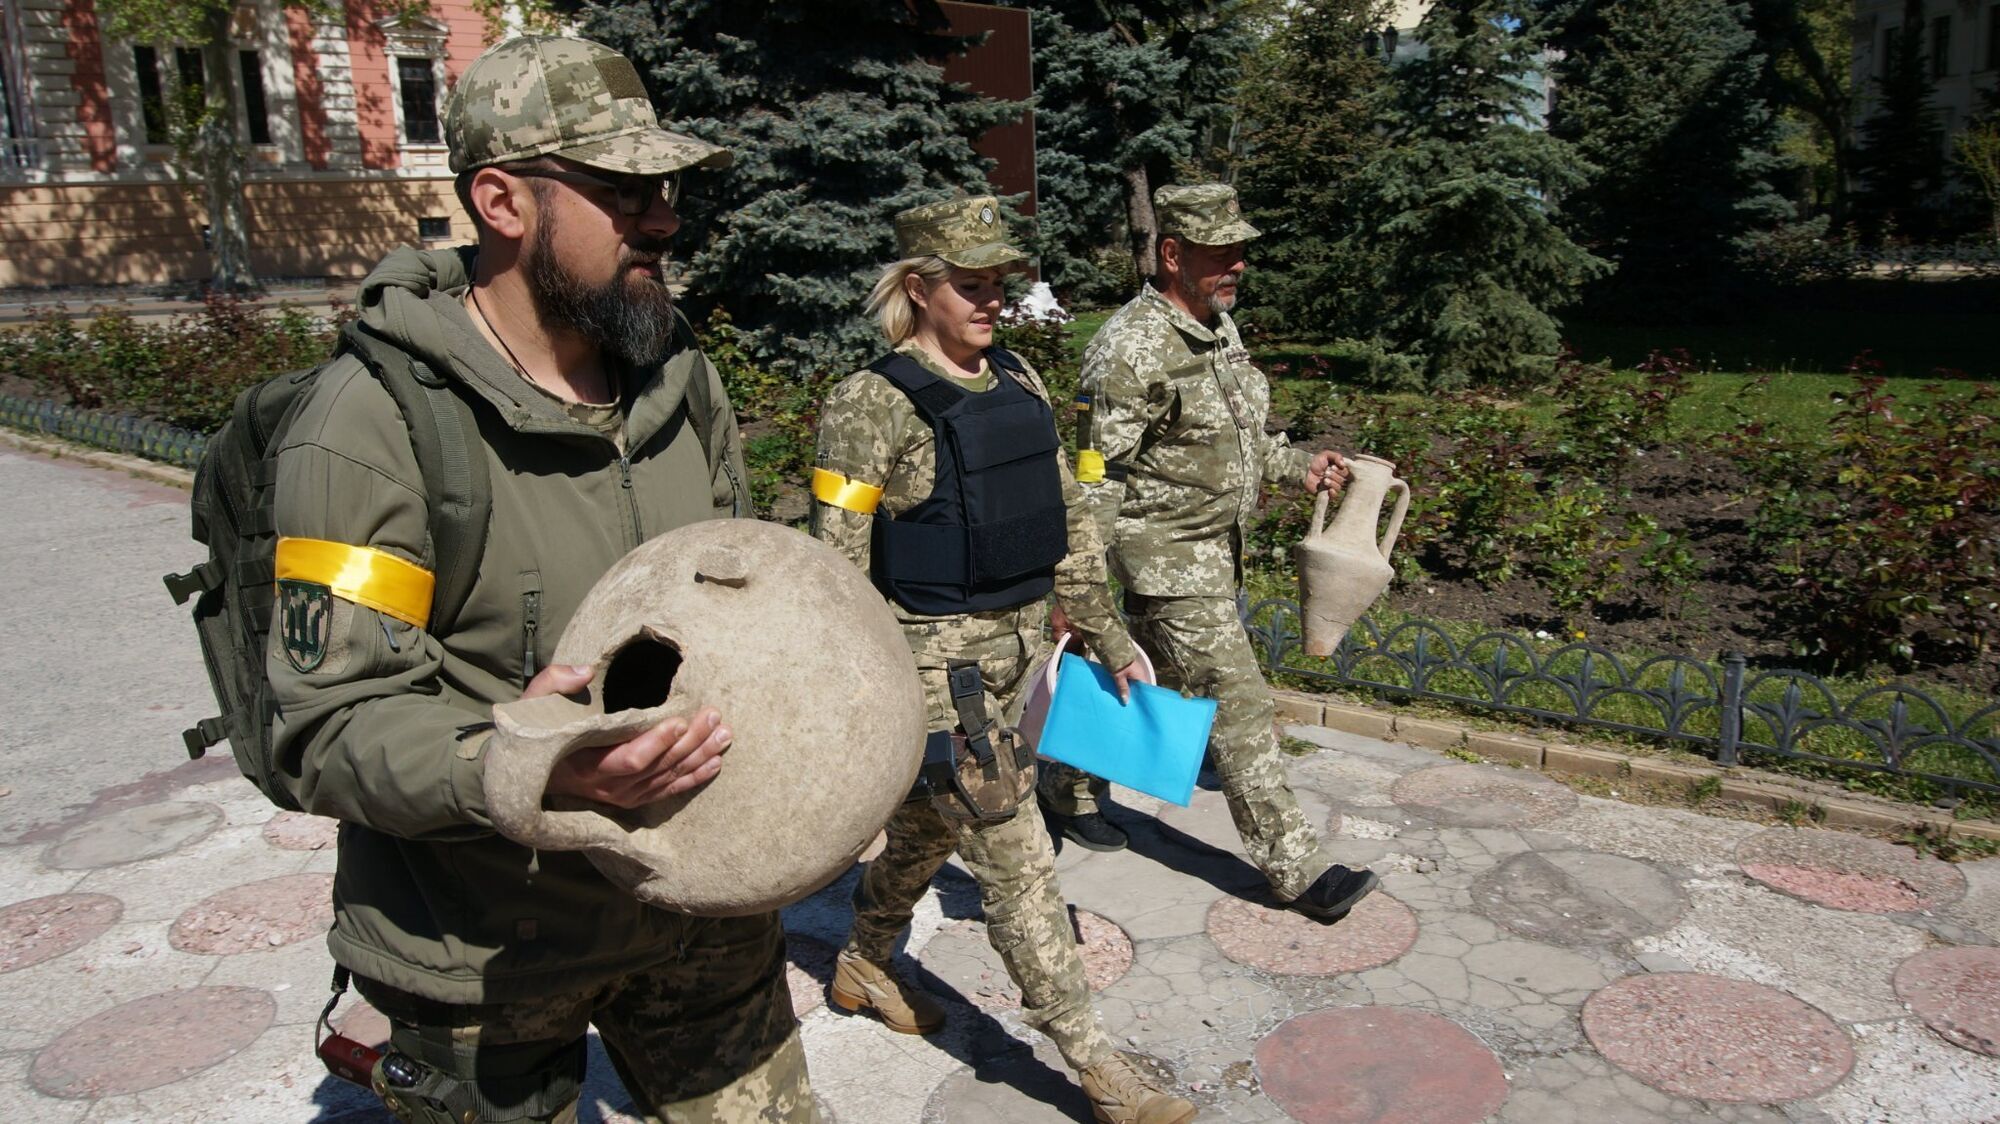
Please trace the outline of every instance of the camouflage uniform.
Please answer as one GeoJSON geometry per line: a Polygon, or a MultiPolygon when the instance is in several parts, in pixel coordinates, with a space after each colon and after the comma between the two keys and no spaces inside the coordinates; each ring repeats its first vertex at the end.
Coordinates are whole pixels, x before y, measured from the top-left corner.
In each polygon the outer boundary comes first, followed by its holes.
{"type": "MultiPolygon", "coordinates": [[[[1270,391],[1226,312],[1206,326],[1171,303],[1150,284],[1103,325],[1086,348],[1080,395],[1078,478],[1109,550],[1112,571],[1126,591],[1126,609],[1135,639],[1154,657],[1162,681],[1218,702],[1209,749],[1245,847],[1282,901],[1294,899],[1331,865],[1289,787],[1273,734],[1274,706],[1236,609],[1244,538],[1265,484],[1302,482],[1312,457],[1265,429],[1270,391]]],[[[1209,246],[1246,241],[1259,233],[1239,216],[1233,190],[1221,185],[1162,188],[1155,196],[1163,230],[1209,246]]],[[[1058,813],[1073,815],[1094,809],[1085,775],[1068,770],[1042,789],[1058,813]]]]}
{"type": "MultiPolygon", "coordinates": [[[[582,1038],[593,1024],[625,1087],[648,1120],[685,1124],[779,1123],[816,1118],[801,1044],[786,987],[783,931],[766,915],[729,918],[681,918],[680,946],[664,966],[624,974],[598,984],[529,1001],[468,1005],[444,1004],[364,980],[363,995],[392,1022],[391,1047],[444,1072],[480,1073],[482,1091],[502,1092],[509,1073],[537,1074],[567,1068],[566,1052],[574,1051],[574,1073],[582,1074],[582,1038]]],[[[577,1090],[562,1080],[550,1106],[533,1103],[519,1119],[569,1124],[577,1118],[577,1090]]],[[[400,1119],[428,1123],[421,1106],[394,1103],[397,1093],[378,1080],[377,1090],[400,1119]]]]}
{"type": "MultiPolygon", "coordinates": [[[[1115,1052],[1095,1015],[1055,873],[1053,848],[1031,799],[1002,821],[970,821],[945,817],[926,799],[903,804],[888,822],[886,850],[866,868],[854,897],[855,917],[847,949],[867,960],[885,964],[934,874],[956,849],[980,887],[989,938],[1023,995],[1026,1018],[1054,1040],[1068,1064],[1079,1070],[1105,1061],[1115,1052]]],[[[877,373],[862,370],[836,386],[823,407],[818,442],[813,532],[868,570],[874,511],[895,516],[930,497],[936,470],[933,433],[903,393],[877,373]],[[881,489],[868,511],[834,504],[818,484],[829,480],[844,488],[881,489]]],[[[930,731],[950,730],[959,724],[946,681],[947,660],[978,660],[988,714],[1007,725],[1019,718],[1028,672],[1048,656],[1045,603],[1038,601],[1012,608],[948,616],[916,614],[891,601],[915,653],[928,701],[930,731]]],[[[1121,668],[1136,656],[1106,588],[1102,546],[1068,467],[1057,458],[1068,518],[1069,554],[1056,568],[1055,596],[1102,660],[1121,668]]],[[[919,208],[948,228],[961,221],[996,226],[989,198],[919,208]]],[[[921,347],[908,343],[898,351],[973,393],[993,388],[996,375],[989,363],[976,382],[944,370],[921,347]]],[[[899,237],[907,257],[930,252],[962,265],[947,228],[936,247],[899,222],[899,237]]],[[[997,241],[972,252],[970,269],[1006,264],[1024,256],[1001,243],[997,241]]],[[[1024,381],[1031,393],[1048,400],[1040,378],[1030,371],[1024,381]]]]}
{"type": "MultiPolygon", "coordinates": [[[[888,822],[885,852],[868,865],[855,895],[855,919],[847,948],[866,959],[885,963],[934,874],[956,849],[979,885],[990,939],[1022,993],[1027,1019],[1050,1036],[1073,1068],[1081,1069],[1109,1057],[1113,1047],[1097,1022],[1055,875],[1053,848],[1031,800],[1004,821],[949,820],[924,799],[905,803],[888,822]]],[[[823,408],[816,465],[855,481],[882,482],[881,510],[890,515],[906,510],[930,496],[935,470],[932,429],[918,418],[907,397],[876,373],[863,370],[836,386],[823,408]]],[[[1044,603],[943,618],[912,613],[892,603],[916,654],[928,701],[930,730],[950,730],[958,724],[946,681],[947,659],[977,659],[985,687],[987,712],[1007,725],[1018,719],[1025,698],[1026,674],[1049,654],[1044,603]]],[[[1105,583],[1101,542],[1081,505],[1077,486],[1064,464],[1063,491],[1069,510],[1070,555],[1057,569],[1056,596],[1103,659],[1119,668],[1134,658],[1131,642],[1111,603],[1105,583]]],[[[814,504],[813,531],[866,569],[870,563],[870,515],[821,503],[814,504]]],[[[941,377],[948,376],[921,348],[898,349],[941,377]]],[[[1031,371],[1030,389],[1045,399],[1048,393],[1031,371]]],[[[983,391],[993,385],[991,368],[974,388],[983,391]]]]}
{"type": "MultiPolygon", "coordinates": [[[[386,613],[362,597],[333,601],[327,658],[295,664],[275,631],[267,665],[280,710],[273,747],[287,786],[305,810],[342,820],[329,950],[392,1024],[392,1044],[417,1062],[418,1087],[392,1086],[378,1064],[376,1087],[397,1118],[422,1124],[572,1119],[591,1023],[647,1120],[808,1122],[818,1119],[786,982],[781,923],[776,911],[727,920],[690,917],[647,906],[607,880],[580,852],[534,851],[494,832],[482,787],[491,706],[517,697],[535,672],[537,628],[558,636],[597,577],[645,538],[735,509],[743,473],[740,437],[714,367],[693,347],[676,347],[659,369],[611,371],[621,399],[608,432],[531,383],[484,339],[462,300],[477,256],[471,250],[424,252],[396,250],[362,284],[361,319],[384,341],[443,376],[482,423],[473,456],[486,459],[494,500],[478,574],[453,628],[433,635],[423,613],[386,613]],[[696,410],[692,380],[706,380],[708,412],[696,410]]],[[[446,112],[454,170],[550,153],[610,171],[657,175],[728,162],[728,151],[660,130],[629,61],[583,40],[525,38],[498,45],[466,69],[446,112]]],[[[341,359],[321,372],[277,455],[276,518],[280,535],[419,566],[431,555],[423,478],[393,397],[355,359],[341,359]]]]}

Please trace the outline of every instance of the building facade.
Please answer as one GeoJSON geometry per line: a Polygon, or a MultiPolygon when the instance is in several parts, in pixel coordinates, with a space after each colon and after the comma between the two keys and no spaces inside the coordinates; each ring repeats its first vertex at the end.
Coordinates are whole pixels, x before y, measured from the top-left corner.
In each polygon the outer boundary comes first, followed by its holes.
{"type": "MultiPolygon", "coordinates": [[[[473,230],[455,197],[440,125],[444,96],[460,72],[504,29],[491,26],[469,0],[430,0],[422,17],[376,0],[341,0],[314,12],[276,0],[240,0],[231,24],[229,81],[237,97],[237,134],[249,143],[245,186],[252,270],[262,279],[356,280],[396,244],[443,245],[472,240],[473,230]]],[[[0,289],[186,284],[210,277],[206,205],[198,184],[183,185],[177,172],[171,107],[209,78],[200,52],[171,44],[124,43],[106,35],[94,0],[0,0],[0,289]]],[[[967,55],[945,61],[948,77],[990,96],[1023,99],[1031,92],[1026,14],[977,3],[935,3],[941,22],[958,34],[987,33],[990,39],[967,55]]],[[[1003,192],[1034,192],[1032,117],[982,137],[978,148],[997,161],[993,179],[1003,192]]]]}
{"type": "MultiPolygon", "coordinates": [[[[272,0],[243,0],[231,24],[231,82],[239,109],[238,134],[249,142],[246,186],[253,268],[261,278],[356,278],[397,243],[442,244],[472,235],[452,192],[439,118],[447,84],[485,47],[486,23],[466,0],[435,0],[424,18],[401,17],[370,0],[347,0],[320,15],[272,0]]],[[[170,45],[109,40],[91,0],[0,0],[0,96],[4,96],[4,138],[0,138],[0,288],[196,282],[210,273],[204,202],[177,177],[169,105],[209,79],[200,52],[170,45]]]]}
{"type": "MultiPolygon", "coordinates": [[[[1948,145],[1980,111],[1983,97],[2000,82],[2000,3],[1995,0],[1924,0],[1922,41],[1925,70],[1948,145]]],[[[1904,0],[1856,0],[1853,21],[1852,80],[1858,103],[1855,121],[1866,120],[1894,54],[1894,47],[1906,18],[1904,0]]]]}

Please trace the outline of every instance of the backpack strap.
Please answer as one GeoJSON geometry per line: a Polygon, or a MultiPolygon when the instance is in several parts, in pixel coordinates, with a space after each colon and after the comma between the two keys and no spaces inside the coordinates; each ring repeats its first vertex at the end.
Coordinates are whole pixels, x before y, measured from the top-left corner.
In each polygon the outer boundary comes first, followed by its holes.
{"type": "Polygon", "coordinates": [[[695,369],[684,392],[684,399],[699,442],[708,461],[712,476],[717,467],[718,449],[712,430],[713,399],[707,376],[709,367],[688,318],[676,307],[672,312],[676,334],[680,336],[685,347],[696,355],[695,369]]]}
{"type": "Polygon", "coordinates": [[[474,414],[445,378],[355,320],[342,329],[342,347],[357,354],[391,394],[406,421],[425,490],[436,584],[428,626],[433,635],[448,634],[471,591],[483,556],[492,500],[489,470],[474,414]]]}

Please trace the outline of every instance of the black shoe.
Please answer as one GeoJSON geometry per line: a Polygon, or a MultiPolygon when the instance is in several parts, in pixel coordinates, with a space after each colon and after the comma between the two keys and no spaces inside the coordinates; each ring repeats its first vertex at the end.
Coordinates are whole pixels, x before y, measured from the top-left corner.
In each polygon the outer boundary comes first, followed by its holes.
{"type": "Polygon", "coordinates": [[[1366,869],[1356,871],[1337,864],[1323,873],[1307,890],[1289,904],[1295,910],[1316,920],[1329,924],[1342,918],[1360,901],[1377,887],[1379,880],[1375,873],[1366,869]]]}
{"type": "Polygon", "coordinates": [[[1064,837],[1087,849],[1100,852],[1113,852],[1125,849],[1130,841],[1127,833],[1108,821],[1101,813],[1092,812],[1074,816],[1066,816],[1049,812],[1049,817],[1064,837]]]}

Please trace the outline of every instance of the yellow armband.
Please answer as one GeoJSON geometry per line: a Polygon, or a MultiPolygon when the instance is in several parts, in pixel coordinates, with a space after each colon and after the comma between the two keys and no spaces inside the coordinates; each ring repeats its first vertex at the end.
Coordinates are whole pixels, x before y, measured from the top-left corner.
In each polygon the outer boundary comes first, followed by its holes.
{"type": "Polygon", "coordinates": [[[275,550],[275,578],[312,582],[328,587],[335,596],[420,628],[427,626],[435,584],[433,573],[382,550],[322,540],[280,537],[275,550]]]}
{"type": "Polygon", "coordinates": [[[1106,474],[1106,463],[1101,453],[1093,449],[1078,450],[1075,476],[1078,483],[1097,483],[1102,481],[1106,474]]]}
{"type": "Polygon", "coordinates": [[[853,480],[839,473],[822,468],[815,468],[812,479],[812,491],[816,499],[827,505],[862,514],[873,514],[880,502],[884,490],[880,487],[853,480]]]}

